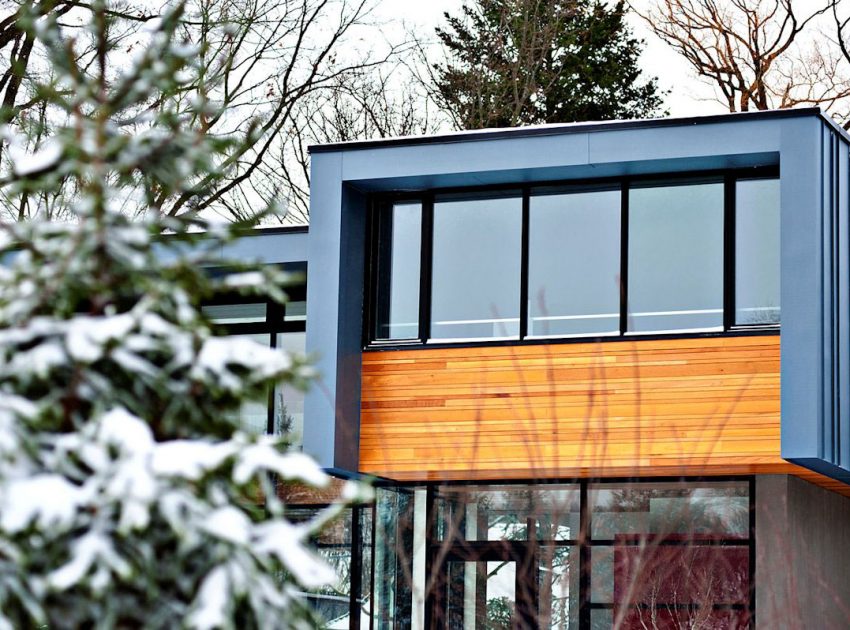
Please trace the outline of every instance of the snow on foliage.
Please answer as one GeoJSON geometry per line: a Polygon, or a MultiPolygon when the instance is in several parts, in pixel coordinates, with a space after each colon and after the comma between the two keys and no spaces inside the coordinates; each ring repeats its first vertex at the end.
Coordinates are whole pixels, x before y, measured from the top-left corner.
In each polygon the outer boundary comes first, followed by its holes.
{"type": "MultiPolygon", "coordinates": [[[[167,195],[203,195],[198,182],[224,174],[224,150],[239,139],[209,138],[197,126],[198,112],[172,110],[167,97],[152,110],[147,96],[152,86],[165,95],[179,86],[174,75],[196,72],[189,45],[177,40],[182,7],[169,8],[151,29],[150,44],[121,76],[104,83],[96,70],[80,68],[55,16],[30,21],[29,28],[52,57],[57,83],[44,89],[72,116],[68,128],[55,130],[55,143],[26,156],[7,128],[2,131],[10,151],[8,172],[0,174],[5,202],[14,206],[24,194],[35,204],[43,192],[77,191],[59,199],[73,220],[65,223],[23,223],[2,225],[0,264],[0,628],[40,627],[249,628],[313,627],[302,593],[332,580],[333,572],[310,548],[309,538],[341,509],[332,506],[308,522],[292,523],[278,495],[279,485],[295,481],[322,487],[330,480],[307,455],[287,451],[284,438],[243,433],[233,421],[244,402],[266,400],[268,389],[281,381],[303,387],[313,375],[302,359],[244,338],[225,338],[200,309],[202,301],[235,292],[262,300],[282,300],[286,276],[276,269],[256,269],[215,258],[237,229],[218,225],[202,234],[207,224],[191,213],[175,218],[133,211],[128,219],[124,186],[145,190],[134,202],[156,210],[156,200],[167,195]],[[133,136],[132,125],[114,123],[155,111],[156,125],[133,136]],[[211,264],[233,268],[236,275],[222,278],[202,270],[211,264]],[[74,86],[70,94],[55,86],[74,86]]],[[[108,47],[109,7],[95,1],[92,29],[108,47]]],[[[342,490],[347,501],[365,497],[363,488],[350,484],[342,490]]]]}

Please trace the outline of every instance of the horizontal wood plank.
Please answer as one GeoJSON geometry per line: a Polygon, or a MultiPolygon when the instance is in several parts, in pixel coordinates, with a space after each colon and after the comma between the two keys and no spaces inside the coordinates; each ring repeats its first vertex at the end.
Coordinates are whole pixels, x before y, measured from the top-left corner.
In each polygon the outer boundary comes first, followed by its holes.
{"type": "Polygon", "coordinates": [[[623,476],[700,476],[770,473],[795,474],[838,491],[841,486],[780,458],[780,339],[776,335],[708,338],[636,340],[613,342],[557,344],[364,352],[363,356],[360,449],[361,472],[404,481],[463,479],[482,480],[623,476]]]}

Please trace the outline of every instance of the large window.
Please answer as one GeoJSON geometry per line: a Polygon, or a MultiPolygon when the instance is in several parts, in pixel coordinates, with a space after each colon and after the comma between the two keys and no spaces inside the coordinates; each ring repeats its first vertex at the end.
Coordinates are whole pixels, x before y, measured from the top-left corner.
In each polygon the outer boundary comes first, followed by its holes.
{"type": "Polygon", "coordinates": [[[519,334],[520,277],[522,230],[522,197],[503,198],[437,199],[433,209],[433,231],[430,338],[437,340],[464,339],[515,338],[519,334]]]}
{"type": "Polygon", "coordinates": [[[380,250],[377,261],[378,280],[376,287],[377,308],[380,314],[374,334],[376,339],[397,340],[419,338],[419,308],[422,206],[419,202],[393,204],[380,214],[379,233],[380,250]]]}
{"type": "Polygon", "coordinates": [[[375,630],[389,629],[414,619],[413,627],[454,629],[493,628],[563,628],[568,630],[670,628],[748,628],[752,619],[754,516],[750,479],[713,481],[576,482],[572,483],[475,485],[439,484],[424,488],[387,487],[378,489],[375,542],[375,630]]]}
{"type": "Polygon", "coordinates": [[[527,186],[518,191],[425,194],[402,201],[376,204],[373,214],[373,245],[368,344],[386,344],[618,336],[766,329],[779,325],[779,184],[775,169],[749,170],[696,177],[640,178],[592,184],[539,187],[527,186]]]}
{"type": "MultiPolygon", "coordinates": [[[[306,286],[302,284],[286,288],[289,300],[284,306],[270,302],[240,301],[236,300],[203,306],[204,312],[213,323],[225,328],[229,335],[247,338],[262,344],[300,354],[305,353],[306,301],[306,286]]],[[[295,448],[300,448],[304,429],[304,392],[283,382],[269,392],[267,399],[248,402],[243,405],[235,419],[244,430],[257,434],[267,433],[286,436],[295,448]]]]}
{"type": "Polygon", "coordinates": [[[538,337],[618,333],[620,322],[619,306],[621,191],[616,188],[591,191],[563,192],[535,195],[530,198],[528,254],[528,337],[538,337]]]}
{"type": "Polygon", "coordinates": [[[780,321],[779,299],[780,293],[779,272],[780,261],[779,182],[775,179],[738,180],[736,187],[735,270],[735,324],[774,324],[780,321]]]}
{"type": "Polygon", "coordinates": [[[649,186],[633,187],[629,192],[628,219],[628,317],[627,330],[631,332],[659,332],[681,330],[722,329],[724,296],[723,249],[724,184],[719,182],[676,186],[649,186]]]}

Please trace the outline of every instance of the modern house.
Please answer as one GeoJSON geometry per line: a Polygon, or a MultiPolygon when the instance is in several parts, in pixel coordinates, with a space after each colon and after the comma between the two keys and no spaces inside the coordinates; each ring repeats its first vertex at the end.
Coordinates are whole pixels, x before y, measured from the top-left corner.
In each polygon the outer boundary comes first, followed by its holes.
{"type": "MultiPolygon", "coordinates": [[[[374,477],[378,487],[375,505],[355,507],[317,542],[342,572],[337,590],[314,596],[330,627],[373,628],[850,628],[850,137],[816,108],[696,118],[561,125],[313,146],[310,231],[265,231],[245,238],[229,253],[306,269],[306,290],[281,312],[258,305],[218,305],[214,315],[237,331],[314,352],[323,380],[300,401],[294,392],[281,392],[251,416],[266,430],[291,429],[304,449],[335,475],[374,477]]],[[[325,498],[289,490],[291,503],[309,507],[325,498]]]]}

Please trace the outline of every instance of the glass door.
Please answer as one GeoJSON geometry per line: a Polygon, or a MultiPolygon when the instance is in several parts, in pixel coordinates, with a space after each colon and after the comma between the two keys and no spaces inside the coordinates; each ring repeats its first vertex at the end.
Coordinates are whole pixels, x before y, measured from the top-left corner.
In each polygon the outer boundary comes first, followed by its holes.
{"type": "Polygon", "coordinates": [[[479,545],[454,545],[448,549],[438,569],[436,591],[432,611],[432,628],[450,630],[504,630],[537,628],[537,609],[539,574],[534,551],[526,544],[507,545],[498,543],[479,545]]]}

